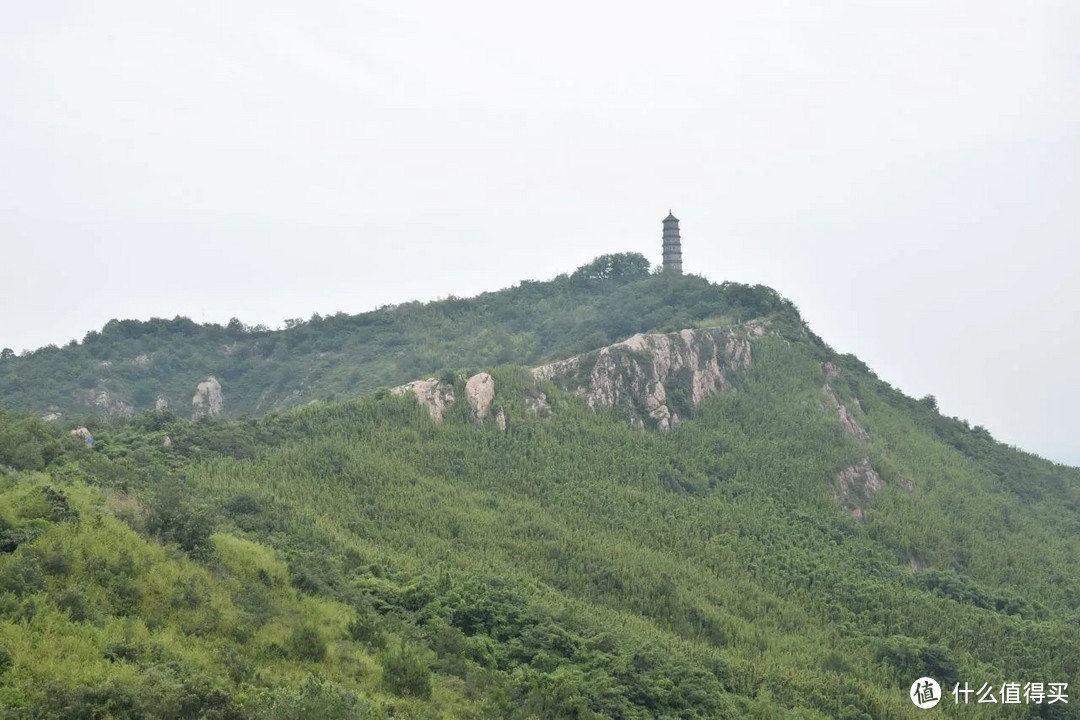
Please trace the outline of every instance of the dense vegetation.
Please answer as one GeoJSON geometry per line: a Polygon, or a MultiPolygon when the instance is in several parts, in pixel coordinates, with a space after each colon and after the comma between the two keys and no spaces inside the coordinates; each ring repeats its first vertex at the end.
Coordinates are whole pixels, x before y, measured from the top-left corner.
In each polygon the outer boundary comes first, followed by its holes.
{"type": "MultiPolygon", "coordinates": [[[[913,401],[881,381],[852,356],[837,356],[799,325],[793,309],[770,291],[648,275],[640,263],[602,258],[559,282],[590,311],[616,300],[653,308],[648,327],[730,323],[768,316],[779,332],[754,339],[752,365],[731,378],[736,387],[693,408],[692,419],[668,433],[633,429],[617,411],[591,412],[581,398],[533,381],[520,365],[494,367],[495,403],[510,418],[506,429],[476,420],[461,400],[437,424],[413,398],[388,393],[279,411],[258,418],[185,420],[168,412],[144,412],[127,419],[86,417],[93,444],[70,434],[72,422],[45,423],[31,413],[0,409],[0,718],[11,718],[897,718],[921,716],[906,696],[913,679],[930,674],[947,688],[937,712],[950,717],[1080,717],[1075,697],[1069,704],[956,706],[949,691],[955,683],[1054,682],[1080,688],[1080,473],[998,444],[984,429],[939,414],[931,397],[913,401]],[[865,461],[881,474],[883,489],[850,496],[839,491],[837,473],[865,461]],[[821,387],[827,381],[870,439],[849,436],[821,387]],[[550,419],[528,413],[527,401],[541,391],[551,405],[550,419]]],[[[427,323],[460,302],[464,329],[481,313],[478,299],[414,309],[427,323]]],[[[462,398],[467,371],[443,373],[462,398]]],[[[532,338],[547,321],[538,315],[521,333],[532,338]]],[[[272,336],[278,339],[313,332],[311,324],[272,336]]],[[[92,342],[64,351],[77,358],[92,342]]]]}
{"type": "Polygon", "coordinates": [[[544,282],[525,281],[513,288],[465,299],[451,298],[429,304],[408,303],[358,315],[341,314],[287,320],[283,331],[247,326],[236,318],[226,326],[196,323],[186,318],[114,321],[63,348],[51,346],[17,356],[9,347],[0,356],[0,406],[66,414],[124,414],[153,408],[161,396],[177,414],[189,414],[196,384],[213,375],[223,385],[225,415],[262,414],[272,409],[361,395],[453,368],[505,364],[533,365],[600,347],[638,332],[679,329],[697,324],[783,313],[793,329],[798,319],[793,307],[769,289],[728,283],[717,285],[698,277],[650,275],[648,262],[638,254],[606,255],[572,273],[544,282]]]}

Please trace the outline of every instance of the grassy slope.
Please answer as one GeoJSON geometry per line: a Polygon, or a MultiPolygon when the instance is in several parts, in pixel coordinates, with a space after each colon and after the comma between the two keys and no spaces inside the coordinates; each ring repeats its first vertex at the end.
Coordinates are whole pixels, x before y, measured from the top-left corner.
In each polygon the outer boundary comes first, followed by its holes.
{"type": "Polygon", "coordinates": [[[5,660],[0,677],[0,717],[284,717],[313,703],[377,718],[389,703],[418,716],[433,702],[455,707],[458,701],[439,690],[431,701],[403,700],[388,695],[380,680],[380,665],[373,652],[350,640],[347,628],[355,613],[342,603],[301,593],[289,584],[289,570],[271,549],[225,532],[211,536],[212,552],[202,564],[194,562],[175,547],[145,541],[123,519],[138,507],[132,498],[95,490],[80,483],[66,485],[63,502],[68,518],[58,521],[41,490],[51,486],[47,476],[8,478],[0,486],[8,520],[36,527],[36,537],[0,563],[0,615],[0,655],[5,660]]]}
{"type": "MultiPolygon", "coordinates": [[[[72,580],[48,576],[43,587],[9,600],[0,631],[24,694],[54,672],[42,644],[83,643],[75,669],[50,677],[73,693],[115,677],[134,688],[181,656],[228,693],[238,714],[271,701],[268,686],[302,697],[303,672],[316,669],[328,680],[309,694],[327,703],[347,692],[376,709],[396,700],[380,676],[392,657],[372,637],[428,656],[435,673],[431,698],[405,701],[398,713],[454,717],[914,717],[905,689],[915,677],[928,673],[945,682],[1080,682],[1080,535],[1080,473],[998,446],[987,435],[894,392],[850,358],[832,358],[842,371],[834,386],[873,438],[866,444],[847,437],[822,395],[821,346],[769,337],[754,341],[754,364],[735,393],[711,400],[672,434],[643,433],[550,389],[555,417],[544,422],[521,411],[530,385],[519,368],[496,370],[497,399],[511,415],[508,433],[467,420],[463,402],[438,426],[408,398],[367,399],[298,410],[255,421],[192,424],[151,416],[101,434],[93,451],[67,451],[51,465],[55,483],[79,476],[112,489],[104,511],[90,510],[94,490],[69,486],[84,509],[80,525],[62,522],[0,561],[2,577],[27,556],[67,541],[77,559],[67,578],[78,578],[96,554],[115,566],[116,546],[136,547],[139,600],[126,610],[86,579],[94,619],[74,624],[53,608],[72,580]],[[218,533],[210,545],[192,544],[199,563],[136,538],[120,520],[153,535],[143,513],[124,513],[125,502],[153,509],[163,502],[150,491],[174,475],[184,477],[182,503],[201,507],[218,533]],[[830,483],[837,470],[866,456],[887,479],[859,522],[841,508],[830,483]],[[205,597],[193,610],[160,610],[168,578],[205,577],[205,597]],[[287,646],[294,628],[314,619],[329,649],[325,662],[305,661],[287,646]],[[232,652],[258,670],[255,675],[221,676],[221,653],[232,652]],[[240,597],[262,564],[271,601],[240,597]],[[108,646],[130,641],[138,650],[132,659],[101,660],[108,646]],[[219,607],[200,635],[184,624],[219,607]],[[26,602],[48,608],[27,621],[26,602]]],[[[8,492],[32,496],[35,480],[24,474],[7,480],[8,492]]],[[[989,714],[1025,718],[1033,708],[997,706],[989,714]]],[[[1041,707],[1045,717],[1069,717],[1069,706],[1041,707]]],[[[948,695],[942,713],[963,717],[948,695]]]]}

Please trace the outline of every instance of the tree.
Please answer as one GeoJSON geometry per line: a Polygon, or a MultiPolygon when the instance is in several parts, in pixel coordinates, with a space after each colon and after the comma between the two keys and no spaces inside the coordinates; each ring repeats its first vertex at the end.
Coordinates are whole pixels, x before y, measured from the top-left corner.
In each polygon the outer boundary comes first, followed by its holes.
{"type": "Polygon", "coordinates": [[[614,279],[629,280],[648,277],[650,269],[650,263],[641,253],[619,253],[599,256],[591,262],[578,268],[571,277],[573,281],[614,279]]]}
{"type": "Polygon", "coordinates": [[[205,508],[188,502],[178,482],[173,480],[166,480],[161,483],[147,503],[144,525],[146,532],[164,542],[175,542],[194,559],[206,559],[214,552],[210,537],[214,528],[214,519],[205,508]]]}
{"type": "Polygon", "coordinates": [[[0,360],[7,360],[11,359],[15,357],[15,352],[10,348],[4,348],[0,353],[0,360]]]}
{"type": "Polygon", "coordinates": [[[294,628],[289,640],[288,648],[292,656],[304,660],[316,662],[321,662],[326,659],[327,651],[327,645],[316,628],[306,624],[294,628]]]}
{"type": "Polygon", "coordinates": [[[382,658],[383,664],[383,682],[387,689],[398,696],[410,696],[424,698],[430,697],[432,688],[431,679],[431,660],[427,652],[400,644],[396,650],[384,654],[382,658]]]}

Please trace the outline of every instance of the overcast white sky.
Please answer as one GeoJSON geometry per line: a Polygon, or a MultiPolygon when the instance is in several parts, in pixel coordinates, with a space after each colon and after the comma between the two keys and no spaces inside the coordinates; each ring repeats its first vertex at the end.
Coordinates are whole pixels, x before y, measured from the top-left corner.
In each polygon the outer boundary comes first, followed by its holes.
{"type": "Polygon", "coordinates": [[[670,207],[682,221],[685,269],[712,279],[768,284],[796,302],[811,326],[836,349],[858,355],[882,377],[911,395],[935,394],[943,411],[986,426],[1000,439],[1059,461],[1080,465],[1077,266],[1080,261],[1080,2],[1061,1],[745,2],[279,2],[5,2],[0,16],[0,346],[22,350],[78,338],[112,318],[188,315],[196,320],[279,325],[284,318],[366,310],[391,302],[478,293],[571,270],[602,253],[637,250],[659,263],[661,222],[670,207]]]}

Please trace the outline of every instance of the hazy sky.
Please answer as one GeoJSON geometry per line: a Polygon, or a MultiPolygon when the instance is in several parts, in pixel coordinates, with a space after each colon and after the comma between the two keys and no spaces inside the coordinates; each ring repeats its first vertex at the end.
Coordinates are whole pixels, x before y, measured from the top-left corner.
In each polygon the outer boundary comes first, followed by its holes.
{"type": "Polygon", "coordinates": [[[1000,439],[1060,461],[1080,464],[1077,271],[1080,264],[1080,3],[1035,1],[771,2],[274,2],[10,2],[0,9],[0,344],[20,350],[79,338],[113,318],[173,317],[279,325],[284,318],[367,310],[382,304],[491,290],[572,270],[603,252],[638,251],[659,263],[661,222],[670,207],[682,221],[685,269],[712,279],[768,284],[796,302],[813,329],[839,351],[855,353],[885,379],[911,395],[935,394],[943,411],[986,426],[1000,439]]]}

